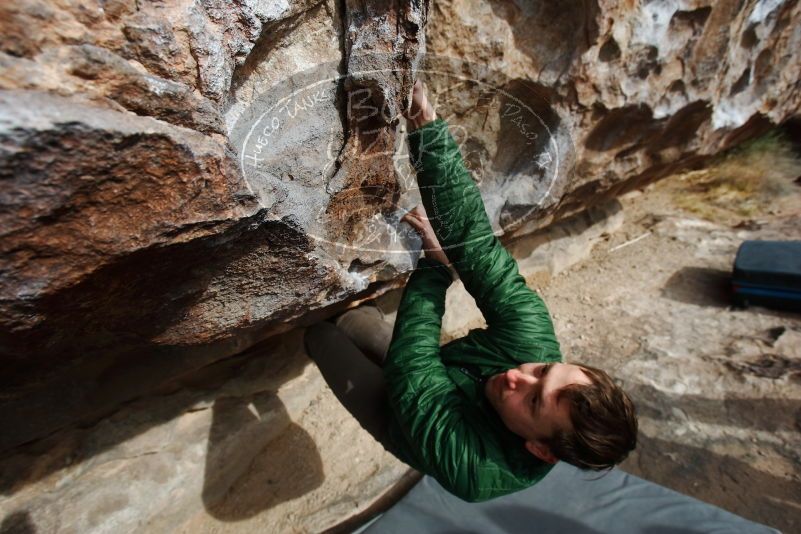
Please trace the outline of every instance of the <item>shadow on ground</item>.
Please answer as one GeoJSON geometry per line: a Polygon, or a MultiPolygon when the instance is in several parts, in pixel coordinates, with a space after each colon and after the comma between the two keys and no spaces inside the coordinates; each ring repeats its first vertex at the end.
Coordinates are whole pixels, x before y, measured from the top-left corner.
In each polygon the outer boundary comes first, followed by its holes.
{"type": "Polygon", "coordinates": [[[301,427],[291,421],[281,400],[272,393],[254,395],[250,398],[220,398],[214,402],[202,496],[206,510],[217,519],[232,522],[249,518],[282,503],[301,496],[320,486],[324,480],[322,460],[312,437],[301,427]]]}
{"type": "MultiPolygon", "coordinates": [[[[785,532],[797,532],[800,525],[798,515],[789,514],[786,510],[801,508],[801,482],[780,477],[761,470],[756,466],[756,462],[745,462],[731,456],[718,454],[707,449],[655,438],[640,434],[637,448],[630,458],[621,466],[628,472],[659,483],[672,489],[720,507],[749,519],[780,529],[785,532]],[[743,491],[745,484],[750,490],[743,491]]],[[[758,457],[758,450],[754,450],[754,455],[758,457]]]]}
{"type": "MultiPolygon", "coordinates": [[[[320,486],[324,479],[321,456],[311,436],[291,420],[283,403],[276,394],[283,384],[301,375],[309,361],[300,351],[302,330],[295,330],[276,336],[236,356],[205,367],[171,382],[148,396],[130,403],[106,419],[85,428],[77,427],[63,430],[35,443],[19,448],[0,460],[0,495],[12,495],[53,472],[85,463],[97,455],[167,422],[195,411],[211,410],[201,496],[208,513],[222,521],[237,521],[253,516],[280,503],[299,497],[320,486]]],[[[46,523],[53,520],[45,503],[50,498],[34,495],[25,505],[30,512],[18,510],[3,518],[2,532],[35,532],[30,514],[46,523]]],[[[201,420],[193,423],[190,417],[172,429],[169,437],[183,444],[179,448],[190,448],[199,431],[206,432],[201,420]]],[[[80,477],[72,482],[83,485],[83,491],[92,491],[93,485],[102,484],[106,475],[100,468],[81,483],[80,477]]],[[[170,443],[146,441],[137,445],[158,452],[163,446],[169,458],[170,443]]],[[[130,474],[135,484],[138,479],[135,471],[130,474]]],[[[55,487],[52,495],[62,496],[55,487]]]]}
{"type": "Polygon", "coordinates": [[[731,292],[731,276],[729,272],[716,269],[700,267],[684,267],[672,274],[662,290],[662,296],[679,302],[701,306],[727,307],[732,305],[731,292]]]}
{"type": "Polygon", "coordinates": [[[31,520],[30,515],[27,511],[18,511],[10,514],[3,519],[0,525],[0,534],[35,534],[36,530],[31,520]]]}

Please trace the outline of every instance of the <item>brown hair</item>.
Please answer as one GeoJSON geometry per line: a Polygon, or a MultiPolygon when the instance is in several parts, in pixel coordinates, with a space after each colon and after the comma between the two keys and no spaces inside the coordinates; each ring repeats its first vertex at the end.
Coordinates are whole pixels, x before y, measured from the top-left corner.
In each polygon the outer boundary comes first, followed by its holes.
{"type": "Polygon", "coordinates": [[[582,469],[606,470],[623,461],[636,446],[638,426],[635,407],[626,393],[612,381],[611,377],[604,371],[590,366],[579,365],[591,381],[591,385],[579,384],[571,384],[559,390],[560,397],[568,399],[570,409],[571,430],[559,430],[546,442],[556,457],[582,469]]]}

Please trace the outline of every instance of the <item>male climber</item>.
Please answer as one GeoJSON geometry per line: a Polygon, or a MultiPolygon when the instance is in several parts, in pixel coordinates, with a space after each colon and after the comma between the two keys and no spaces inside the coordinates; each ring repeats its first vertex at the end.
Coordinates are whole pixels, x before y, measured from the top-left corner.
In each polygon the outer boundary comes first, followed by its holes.
{"type": "Polygon", "coordinates": [[[421,234],[425,253],[407,281],[391,332],[375,307],[361,307],[341,315],[334,324],[323,322],[308,329],[305,346],[337,396],[366,429],[392,453],[416,469],[430,475],[452,494],[473,503],[530,487],[544,477],[559,459],[583,469],[606,470],[623,460],[636,445],[637,421],[632,401],[603,371],[589,366],[564,363],[548,311],[540,297],[526,285],[513,258],[494,235],[479,192],[443,119],[437,117],[420,81],[416,81],[407,118],[409,154],[416,173],[425,212],[417,207],[402,218],[421,234]],[[472,330],[465,336],[440,347],[439,342],[446,290],[452,282],[451,268],[455,271],[483,314],[488,327],[472,330]]]}

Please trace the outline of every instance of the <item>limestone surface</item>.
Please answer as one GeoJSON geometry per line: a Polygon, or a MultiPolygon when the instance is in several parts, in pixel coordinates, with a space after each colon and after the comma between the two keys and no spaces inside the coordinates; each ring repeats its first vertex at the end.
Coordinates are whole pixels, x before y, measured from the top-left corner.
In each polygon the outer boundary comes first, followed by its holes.
{"type": "MultiPolygon", "coordinates": [[[[424,78],[440,115],[448,121],[484,197],[488,214],[499,235],[520,237],[680,169],[699,165],[707,158],[779,124],[798,121],[801,107],[801,4],[791,0],[628,2],[463,1],[205,0],[124,1],[28,0],[0,4],[0,359],[4,367],[0,379],[0,452],[25,464],[47,437],[99,424],[122,407],[292,327],[311,323],[348,304],[400,285],[418,256],[419,241],[399,217],[420,201],[408,158],[402,114],[415,78],[424,78]]],[[[34,476],[24,470],[2,473],[8,496],[59,468],[36,468],[34,476]]],[[[113,451],[141,431],[133,424],[106,447],[113,451]]],[[[189,470],[184,481],[175,491],[195,491],[199,478],[189,470]]],[[[112,498],[99,511],[131,508],[112,498]]],[[[101,529],[88,519],[69,528],[101,529]]],[[[572,256],[569,251],[553,259],[554,266],[572,256]]],[[[268,401],[265,414],[281,411],[268,401]]]]}

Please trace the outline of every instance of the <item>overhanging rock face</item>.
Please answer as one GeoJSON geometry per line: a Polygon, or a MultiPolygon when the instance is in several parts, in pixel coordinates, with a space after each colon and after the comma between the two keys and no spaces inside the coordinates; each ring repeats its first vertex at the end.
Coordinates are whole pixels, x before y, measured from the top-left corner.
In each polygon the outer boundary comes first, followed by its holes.
{"type": "MultiPolygon", "coordinates": [[[[569,160],[566,171],[537,209],[542,213],[559,215],[591,202],[600,195],[614,194],[666,175],[753,136],[799,113],[801,62],[797,51],[801,33],[797,26],[801,11],[797,2],[715,2],[691,1],[626,3],[585,1],[566,4],[547,2],[505,2],[488,5],[446,0],[433,8],[427,32],[429,57],[445,56],[469,61],[469,70],[458,60],[459,74],[504,89],[508,103],[500,104],[498,113],[487,115],[485,99],[475,97],[486,87],[453,84],[454,69],[441,60],[434,63],[434,80],[449,89],[442,99],[466,133],[465,150],[494,181],[485,193],[491,198],[500,176],[515,176],[521,165],[524,177],[532,174],[521,154],[531,147],[512,127],[521,110],[540,117],[539,129],[560,145],[562,156],[569,160]]],[[[518,206],[513,194],[501,194],[498,221],[518,219],[520,212],[530,214],[531,206],[518,206]]]]}
{"type": "Polygon", "coordinates": [[[410,240],[397,227],[397,209],[418,202],[404,149],[400,115],[417,72],[425,78],[482,189],[493,225],[500,231],[523,233],[597,200],[657,178],[798,115],[801,102],[801,5],[792,1],[646,3],[626,6],[613,2],[554,3],[382,2],[107,2],[94,8],[34,0],[0,7],[0,354],[4,366],[0,420],[4,426],[0,450],[36,439],[70,423],[95,417],[175,376],[237,352],[310,312],[353,297],[373,282],[394,280],[413,266],[410,240]]]}
{"type": "MultiPolygon", "coordinates": [[[[317,186],[325,166],[317,146],[346,154],[327,178],[341,181],[343,190],[367,170],[389,189],[393,187],[392,158],[360,164],[360,139],[349,138],[343,107],[346,92],[370,86],[395,122],[405,102],[422,49],[427,4],[303,2],[279,3],[175,2],[137,6],[126,2],[108,3],[92,11],[78,5],[28,2],[2,8],[0,124],[2,229],[0,349],[4,363],[1,420],[15,430],[0,438],[2,449],[40,437],[68,423],[101,414],[175,376],[241,350],[288,321],[364,290],[368,282],[316,245],[303,224],[304,216],[336,202],[346,211],[345,201],[317,186]],[[288,146],[283,165],[312,187],[278,188],[270,178],[244,174],[226,122],[235,122],[239,113],[260,113],[258,94],[315,64],[330,65],[334,83],[327,85],[315,113],[330,145],[288,146]],[[377,64],[357,57],[367,51],[381,52],[393,62],[377,64]],[[292,157],[319,174],[305,176],[292,157]]],[[[378,122],[380,143],[394,147],[395,127],[378,122]]],[[[371,210],[391,203],[389,196],[371,210]]]]}

